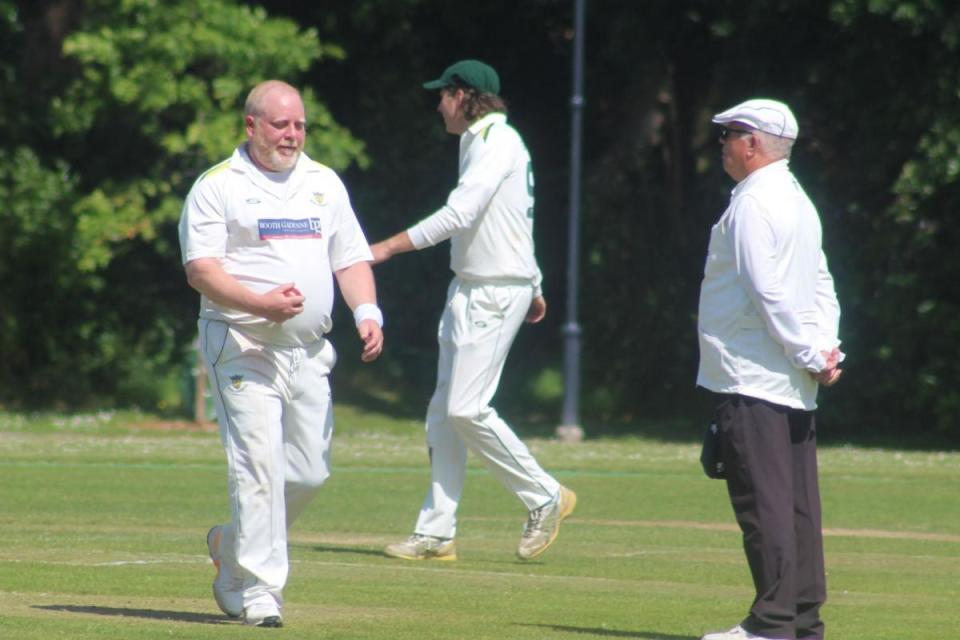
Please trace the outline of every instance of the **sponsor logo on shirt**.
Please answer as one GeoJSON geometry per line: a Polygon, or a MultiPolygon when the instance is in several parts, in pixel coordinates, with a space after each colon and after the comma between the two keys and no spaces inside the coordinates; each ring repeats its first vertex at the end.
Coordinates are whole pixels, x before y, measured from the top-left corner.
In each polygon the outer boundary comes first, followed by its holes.
{"type": "Polygon", "coordinates": [[[286,239],[315,239],[323,237],[319,218],[290,219],[284,218],[277,219],[258,219],[259,236],[261,240],[286,239]]]}

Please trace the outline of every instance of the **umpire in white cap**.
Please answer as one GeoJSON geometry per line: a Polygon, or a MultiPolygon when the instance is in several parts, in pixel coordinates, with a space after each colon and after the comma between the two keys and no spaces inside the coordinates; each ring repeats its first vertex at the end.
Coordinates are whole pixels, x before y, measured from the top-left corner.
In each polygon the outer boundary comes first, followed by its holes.
{"type": "Polygon", "coordinates": [[[743,544],[757,593],[746,617],[729,631],[704,635],[702,640],[822,640],[825,628],[819,613],[826,596],[816,452],[815,408],[818,386],[835,384],[841,370],[838,331],[840,309],[821,243],[822,230],[817,211],[790,170],[788,162],[798,131],[797,121],[785,103],[755,98],[715,115],[712,122],[720,125],[723,168],[736,183],[728,208],[712,228],[700,297],[698,326],[700,357],[697,384],[717,394],[715,420],[719,431],[729,497],[743,536],[743,544]]]}

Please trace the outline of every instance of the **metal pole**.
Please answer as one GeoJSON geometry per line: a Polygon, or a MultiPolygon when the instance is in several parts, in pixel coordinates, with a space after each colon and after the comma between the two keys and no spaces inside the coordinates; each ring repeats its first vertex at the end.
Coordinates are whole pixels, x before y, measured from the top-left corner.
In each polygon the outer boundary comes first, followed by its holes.
{"type": "Polygon", "coordinates": [[[571,139],[567,271],[567,320],[562,329],[564,341],[564,393],[561,424],[556,431],[560,440],[579,441],[584,436],[579,422],[580,369],[581,328],[577,320],[578,306],[579,230],[581,163],[582,114],[584,108],[583,85],[584,29],[586,0],[574,0],[574,26],[573,89],[570,103],[571,109],[571,139]]]}

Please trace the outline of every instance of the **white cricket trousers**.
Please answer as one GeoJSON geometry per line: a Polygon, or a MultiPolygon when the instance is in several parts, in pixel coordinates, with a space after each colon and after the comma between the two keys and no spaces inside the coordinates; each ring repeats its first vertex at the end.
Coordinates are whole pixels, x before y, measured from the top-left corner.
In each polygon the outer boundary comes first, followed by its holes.
{"type": "Polygon", "coordinates": [[[532,300],[533,290],[529,283],[481,283],[454,278],[449,287],[446,305],[440,321],[438,334],[439,350],[437,385],[427,411],[426,428],[432,479],[413,532],[443,538],[454,538],[456,533],[456,513],[463,489],[468,448],[482,460],[490,472],[530,510],[543,506],[558,494],[560,484],[542,469],[523,443],[490,405],[499,383],[509,349],[524,320],[532,300]]]}
{"type": "Polygon", "coordinates": [[[201,348],[214,395],[222,444],[227,457],[228,491],[232,521],[224,527],[222,550],[226,561],[235,561],[243,581],[244,609],[282,607],[282,591],[288,576],[287,531],[328,477],[333,421],[328,376],[337,358],[332,344],[326,339],[304,348],[270,346],[248,339],[240,330],[220,321],[201,319],[199,323],[201,348]]]}

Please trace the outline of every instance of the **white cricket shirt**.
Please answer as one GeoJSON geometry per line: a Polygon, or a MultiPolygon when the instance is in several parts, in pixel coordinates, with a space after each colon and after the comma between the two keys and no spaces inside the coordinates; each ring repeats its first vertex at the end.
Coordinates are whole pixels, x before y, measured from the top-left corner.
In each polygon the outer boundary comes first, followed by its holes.
{"type": "Polygon", "coordinates": [[[542,276],[535,258],[533,236],[533,176],[530,155],[518,133],[506,121],[504,113],[490,113],[472,124],[460,137],[459,180],[443,207],[407,230],[413,245],[419,250],[450,238],[451,242],[451,268],[461,279],[488,281],[529,281],[539,296],[542,276]]]}
{"type": "Polygon", "coordinates": [[[344,185],[334,171],[302,155],[285,180],[272,179],[252,162],[244,144],[237,148],[231,158],[210,169],[196,181],[186,199],[179,226],[183,264],[199,258],[217,258],[226,272],[252,291],[262,293],[292,281],[305,297],[303,312],[287,321],[278,323],[215,303],[205,296],[201,297],[200,317],[224,321],[240,329],[250,338],[268,344],[284,346],[303,346],[316,341],[332,328],[331,314],[334,295],[333,272],[372,258],[367,242],[357,220],[344,185]]]}
{"type": "Polygon", "coordinates": [[[700,357],[697,385],[717,392],[743,394],[793,408],[815,410],[818,385],[809,374],[826,367],[822,353],[840,344],[837,338],[840,312],[833,283],[821,245],[822,230],[817,211],[789,169],[787,160],[781,160],[751,173],[733,189],[729,207],[712,229],[700,297],[698,326],[700,357]]]}

